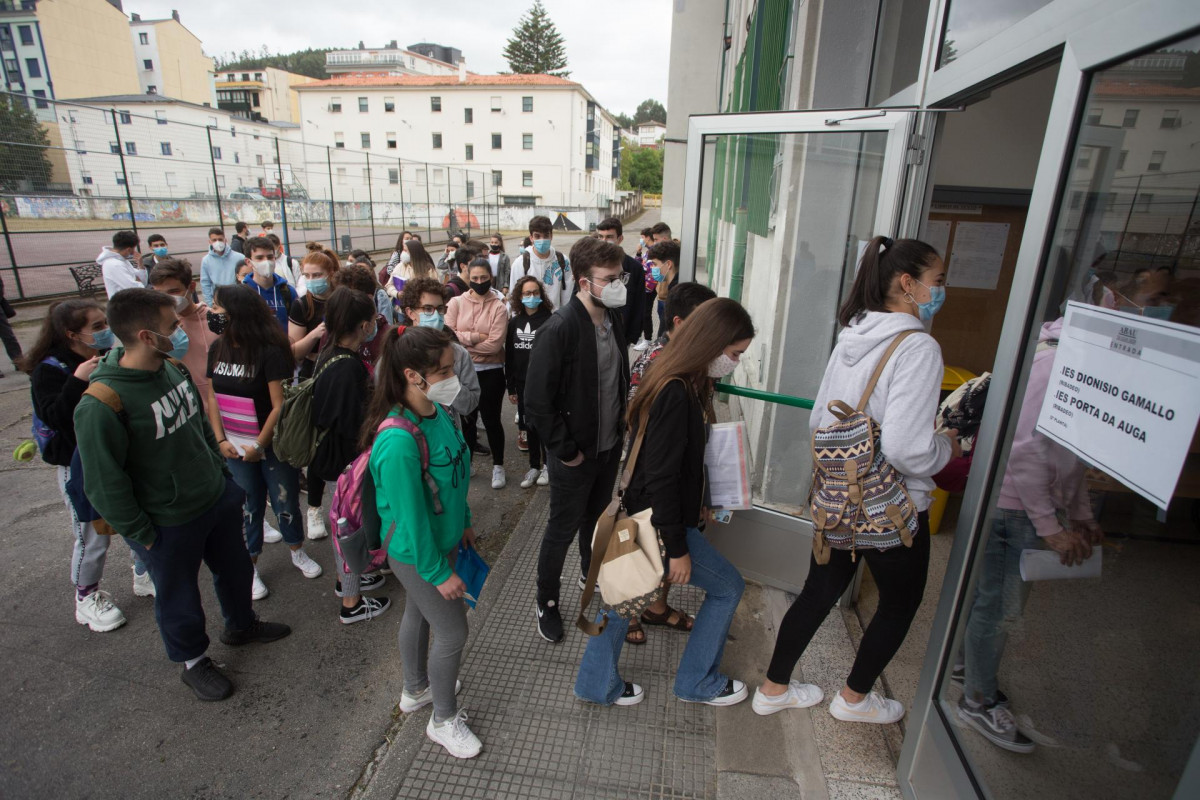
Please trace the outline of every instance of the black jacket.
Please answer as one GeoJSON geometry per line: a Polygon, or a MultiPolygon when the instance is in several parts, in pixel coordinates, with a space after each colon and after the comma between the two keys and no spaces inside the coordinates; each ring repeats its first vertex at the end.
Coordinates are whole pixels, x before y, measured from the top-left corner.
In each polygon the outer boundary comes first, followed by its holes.
{"type": "MultiPolygon", "coordinates": [[[[659,530],[667,555],[673,559],[688,554],[686,528],[699,526],[705,491],[705,475],[704,458],[707,439],[707,429],[702,406],[694,389],[680,381],[671,381],[663,387],[651,405],[646,434],[624,499],[627,512],[633,514],[652,507],[652,524],[659,530]]],[[[633,436],[637,431],[638,420],[634,420],[633,436]]]]}
{"type": "Polygon", "coordinates": [[[239,234],[235,234],[230,241],[230,249],[235,252],[242,254],[244,254],[244,248],[245,244],[248,240],[248,237],[243,237],[239,234]]]}
{"type": "Polygon", "coordinates": [[[630,276],[627,285],[627,298],[626,305],[622,308],[626,336],[625,340],[631,345],[637,342],[641,333],[645,303],[647,302],[645,287],[645,270],[641,261],[626,254],[622,265],[623,271],[630,276]]]}
{"type": "MultiPolygon", "coordinates": [[[[530,356],[524,397],[527,418],[550,454],[562,461],[570,461],[581,451],[588,460],[597,457],[599,437],[599,393],[595,327],[579,296],[573,296],[566,306],[559,309],[539,328],[530,356]]],[[[619,430],[623,431],[629,372],[627,349],[618,346],[621,356],[619,397],[620,401],[619,430]]],[[[617,343],[624,341],[624,326],[619,312],[611,310],[606,313],[612,322],[617,343]]]]}
{"type": "Polygon", "coordinates": [[[532,315],[521,312],[509,319],[505,348],[505,375],[509,394],[523,393],[528,371],[529,358],[536,335],[541,326],[552,317],[552,313],[542,305],[532,315]]]}
{"type": "Polygon", "coordinates": [[[317,429],[327,431],[317,448],[309,468],[309,475],[324,481],[336,480],[344,468],[359,455],[358,440],[368,400],[369,373],[359,354],[341,347],[334,347],[321,363],[337,355],[350,355],[322,370],[313,388],[312,405],[312,422],[317,429]]]}
{"type": "Polygon", "coordinates": [[[72,455],[76,447],[73,413],[89,383],[74,377],[74,371],[85,359],[71,350],[63,348],[50,351],[46,356],[56,359],[66,367],[66,371],[44,361],[35,367],[31,375],[31,392],[33,407],[39,419],[57,433],[49,442],[43,457],[47,463],[58,466],[70,466],[72,455]]]}

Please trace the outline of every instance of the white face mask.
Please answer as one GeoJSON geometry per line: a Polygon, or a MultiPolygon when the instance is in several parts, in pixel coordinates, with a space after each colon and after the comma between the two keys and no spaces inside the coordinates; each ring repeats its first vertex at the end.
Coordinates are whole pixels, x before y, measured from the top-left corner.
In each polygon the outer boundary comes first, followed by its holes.
{"type": "MultiPolygon", "coordinates": [[[[625,306],[627,298],[627,292],[625,284],[618,279],[612,281],[603,287],[599,299],[592,295],[593,299],[598,301],[604,306],[611,309],[617,309],[625,306]]],[[[589,283],[595,284],[589,278],[589,283]]]]}
{"type": "Polygon", "coordinates": [[[188,305],[190,299],[185,295],[181,295],[177,296],[172,296],[176,313],[180,313],[184,311],[188,305]]]}
{"type": "Polygon", "coordinates": [[[408,264],[411,262],[411,257],[408,251],[402,251],[400,255],[400,259],[401,263],[408,264]]]}
{"type": "Polygon", "coordinates": [[[450,405],[458,396],[461,387],[458,377],[453,375],[446,379],[434,384],[430,384],[426,381],[427,389],[423,390],[430,401],[441,405],[450,405]]]}
{"type": "Polygon", "coordinates": [[[227,244],[223,241],[216,241],[211,244],[212,251],[217,254],[222,254],[225,250],[227,244]]]}
{"type": "Polygon", "coordinates": [[[716,379],[723,378],[732,373],[740,363],[724,353],[722,353],[710,363],[708,370],[708,377],[716,379]]]}
{"type": "Polygon", "coordinates": [[[252,267],[255,274],[261,277],[268,277],[273,274],[274,266],[274,262],[269,259],[261,261],[252,261],[252,267]]]}

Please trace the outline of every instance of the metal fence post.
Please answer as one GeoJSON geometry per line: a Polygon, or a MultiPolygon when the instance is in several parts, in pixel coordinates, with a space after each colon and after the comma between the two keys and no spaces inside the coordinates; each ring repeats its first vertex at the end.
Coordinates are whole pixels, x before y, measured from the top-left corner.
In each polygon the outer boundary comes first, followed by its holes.
{"type": "Polygon", "coordinates": [[[365,153],[366,165],[368,192],[368,212],[370,217],[372,244],[372,250],[377,249],[376,235],[373,208],[373,195],[371,173],[369,159],[369,153],[365,153]]]}
{"type": "Polygon", "coordinates": [[[331,149],[327,144],[326,148],[327,162],[327,171],[329,180],[330,196],[329,202],[330,206],[331,246],[335,253],[337,250],[336,217],[334,207],[334,193],[333,170],[331,160],[331,149]]]}
{"type": "Polygon", "coordinates": [[[274,137],[274,146],[276,154],[276,167],[279,190],[280,194],[281,216],[281,223],[283,234],[283,241],[285,257],[287,260],[288,271],[290,271],[291,263],[290,240],[288,230],[288,224],[284,183],[283,184],[282,163],[280,153],[278,137],[274,137]]]}
{"type": "Polygon", "coordinates": [[[122,169],[122,178],[124,185],[127,202],[129,209],[132,231],[137,235],[137,228],[136,219],[124,154],[123,146],[120,135],[117,117],[117,111],[114,109],[110,109],[117,146],[117,153],[119,157],[122,169]]]}
{"type": "Polygon", "coordinates": [[[24,299],[24,294],[14,250],[4,211],[2,198],[0,198],[0,226],[3,230],[3,233],[13,272],[15,284],[17,289],[18,299],[24,299]]]}
{"type": "Polygon", "coordinates": [[[209,155],[214,183],[214,197],[215,195],[218,214],[218,226],[223,229],[224,221],[220,195],[220,188],[216,168],[211,134],[212,126],[206,125],[205,127],[209,149],[209,155]]]}
{"type": "Polygon", "coordinates": [[[410,225],[404,210],[403,170],[403,159],[397,158],[398,168],[398,183],[400,192],[400,196],[402,223],[402,229],[407,229],[410,225]]]}
{"type": "Polygon", "coordinates": [[[431,181],[430,170],[428,162],[423,162],[425,167],[426,185],[426,241],[432,243],[432,231],[430,223],[431,219],[430,213],[431,201],[430,185],[431,181]]]}

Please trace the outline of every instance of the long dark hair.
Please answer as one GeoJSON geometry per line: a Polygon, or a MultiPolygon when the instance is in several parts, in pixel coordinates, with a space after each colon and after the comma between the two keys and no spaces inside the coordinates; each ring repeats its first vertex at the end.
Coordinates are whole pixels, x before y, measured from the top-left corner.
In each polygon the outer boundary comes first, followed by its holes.
{"type": "Polygon", "coordinates": [[[407,248],[410,258],[409,268],[415,278],[426,277],[432,277],[436,275],[436,266],[432,258],[425,249],[419,240],[410,239],[407,248]]]}
{"type": "Polygon", "coordinates": [[[714,298],[699,305],[672,333],[668,344],[652,362],[643,377],[637,393],[629,405],[627,418],[632,425],[644,411],[648,413],[659,392],[670,380],[681,379],[696,391],[703,406],[707,407],[711,394],[712,381],[708,376],[708,366],[730,345],[741,340],[753,338],[756,334],[750,314],[737,302],[729,298],[714,298]]]}
{"type": "Polygon", "coordinates": [[[224,333],[210,347],[215,351],[217,360],[257,367],[268,352],[277,350],[284,354],[288,364],[294,367],[294,359],[289,341],[274,313],[257,291],[241,284],[219,286],[214,292],[215,303],[222,308],[228,320],[224,333]]]}
{"type": "Polygon", "coordinates": [[[411,369],[422,374],[438,366],[443,353],[453,341],[449,333],[426,327],[408,327],[398,326],[388,329],[375,375],[375,387],[360,436],[360,448],[364,451],[372,446],[377,428],[393,409],[399,406],[406,409],[405,400],[408,382],[404,375],[404,369],[411,369]]]}
{"type": "Polygon", "coordinates": [[[345,286],[341,286],[333,290],[327,301],[325,312],[326,338],[317,360],[319,365],[337,345],[338,340],[354,330],[358,325],[369,320],[374,320],[377,313],[373,298],[361,291],[345,286]]]}
{"type": "Polygon", "coordinates": [[[527,275],[519,279],[510,294],[509,303],[513,315],[523,315],[525,310],[522,301],[523,286],[531,281],[537,285],[542,302],[537,310],[544,309],[549,312],[553,312],[553,304],[546,295],[545,289],[541,282],[534,276],[527,275]]]}
{"type": "Polygon", "coordinates": [[[921,274],[939,255],[935,248],[924,242],[913,239],[893,240],[884,236],[875,236],[866,245],[854,282],[846,299],[839,310],[838,321],[843,327],[847,327],[867,311],[886,311],[888,299],[894,279],[903,273],[919,280],[921,274]]]}
{"type": "Polygon", "coordinates": [[[71,348],[69,333],[79,333],[86,323],[89,312],[93,310],[102,310],[98,303],[89,299],[71,299],[51,304],[34,345],[20,360],[19,369],[30,375],[52,350],[71,348]]]}

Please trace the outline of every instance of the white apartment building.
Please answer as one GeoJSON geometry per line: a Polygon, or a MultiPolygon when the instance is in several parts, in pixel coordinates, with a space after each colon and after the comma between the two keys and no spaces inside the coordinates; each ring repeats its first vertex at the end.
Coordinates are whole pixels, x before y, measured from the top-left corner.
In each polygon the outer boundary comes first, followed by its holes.
{"type": "Polygon", "coordinates": [[[171,18],[144,20],[136,13],[130,16],[130,33],[132,37],[137,75],[143,93],[158,94],[192,103],[216,105],[216,98],[213,82],[214,63],[212,59],[204,54],[201,41],[181,23],[178,11],[172,11],[171,18]]]}
{"type": "Polygon", "coordinates": [[[398,75],[455,75],[458,71],[458,65],[462,60],[461,50],[434,44],[423,43],[405,48],[398,47],[397,41],[393,40],[384,48],[366,49],[361,42],[357,49],[329,51],[326,55],[326,72],[332,76],[354,73],[376,73],[398,75]],[[418,52],[414,49],[419,47],[423,52],[418,52]]]}
{"type": "Polygon", "coordinates": [[[299,122],[299,104],[295,86],[317,79],[272,67],[252,69],[223,70],[216,73],[216,106],[239,117],[260,122],[299,122]]]}
{"type": "Polygon", "coordinates": [[[666,134],[666,123],[655,121],[648,121],[635,126],[636,145],[643,147],[657,147],[666,134]]]}
{"type": "MultiPolygon", "coordinates": [[[[478,171],[490,185],[465,187],[467,198],[487,196],[506,205],[593,207],[604,205],[615,196],[619,167],[620,132],[612,118],[579,83],[548,75],[480,75],[467,73],[463,65],[454,76],[349,74],[300,86],[301,125],[306,144],[370,152],[372,160],[396,158],[398,172],[420,166],[401,164],[400,159],[478,171]]],[[[429,180],[438,183],[442,169],[433,169],[429,180]]],[[[388,180],[398,192],[397,180],[388,180]]]]}

